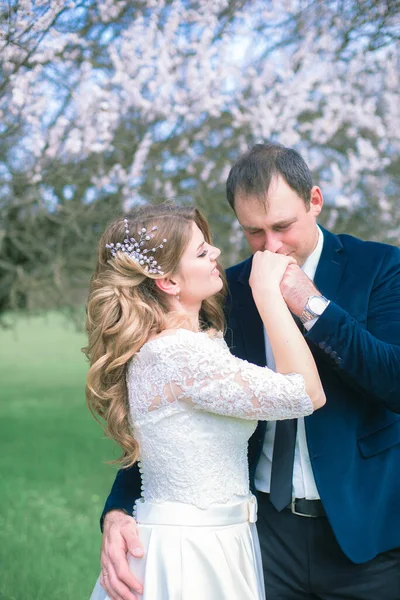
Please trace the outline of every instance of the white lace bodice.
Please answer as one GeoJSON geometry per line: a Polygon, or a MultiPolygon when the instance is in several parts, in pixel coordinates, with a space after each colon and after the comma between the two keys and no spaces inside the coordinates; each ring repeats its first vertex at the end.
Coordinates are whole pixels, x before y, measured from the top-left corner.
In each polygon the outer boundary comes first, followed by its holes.
{"type": "Polygon", "coordinates": [[[155,502],[172,500],[190,503],[204,509],[214,502],[226,502],[235,495],[247,495],[249,487],[247,455],[247,441],[254,431],[258,420],[278,420],[303,416],[313,413],[312,403],[305,391],[304,378],[299,374],[282,375],[234,357],[221,336],[211,337],[204,332],[196,333],[180,328],[175,332],[147,342],[130,362],[127,372],[127,380],[131,421],[134,434],[140,445],[140,468],[142,475],[142,495],[144,499],[155,502]]]}

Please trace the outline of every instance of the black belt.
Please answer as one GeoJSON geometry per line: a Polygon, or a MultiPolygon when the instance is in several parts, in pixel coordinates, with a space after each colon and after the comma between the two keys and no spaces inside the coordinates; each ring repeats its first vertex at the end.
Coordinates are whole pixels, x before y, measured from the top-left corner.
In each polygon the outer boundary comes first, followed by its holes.
{"type": "MultiPolygon", "coordinates": [[[[300,499],[295,498],[285,509],[289,510],[294,514],[299,516],[310,517],[327,517],[323,506],[321,500],[309,500],[304,498],[300,499]]],[[[269,500],[269,493],[258,491],[257,494],[259,501],[261,502],[269,500]]]]}

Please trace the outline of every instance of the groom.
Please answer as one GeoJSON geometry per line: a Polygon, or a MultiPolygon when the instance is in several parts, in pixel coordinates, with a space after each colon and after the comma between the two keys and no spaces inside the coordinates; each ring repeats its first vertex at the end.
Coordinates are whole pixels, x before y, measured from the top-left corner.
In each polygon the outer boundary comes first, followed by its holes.
{"type": "MultiPolygon", "coordinates": [[[[289,265],[281,286],[284,298],[307,339],[316,361],[327,398],[325,407],[305,419],[260,423],[249,444],[249,466],[252,486],[259,499],[258,527],[263,557],[267,600],[400,600],[400,250],[391,246],[363,241],[347,235],[335,235],[317,226],[316,220],[323,206],[322,192],[312,181],[308,167],[297,152],[277,144],[258,144],[245,153],[231,169],[227,183],[227,197],[242,227],[252,252],[264,249],[293,256],[299,265],[289,265]]],[[[124,554],[128,548],[135,555],[142,553],[131,514],[134,500],[140,496],[140,475],[136,466],[118,473],[104,510],[102,561],[103,571],[107,573],[106,589],[112,599],[135,600],[129,586],[140,594],[141,586],[128,569],[124,554]]],[[[274,358],[248,284],[252,258],[227,270],[230,298],[228,309],[227,341],[233,354],[261,366],[274,367],[274,358]]]]}

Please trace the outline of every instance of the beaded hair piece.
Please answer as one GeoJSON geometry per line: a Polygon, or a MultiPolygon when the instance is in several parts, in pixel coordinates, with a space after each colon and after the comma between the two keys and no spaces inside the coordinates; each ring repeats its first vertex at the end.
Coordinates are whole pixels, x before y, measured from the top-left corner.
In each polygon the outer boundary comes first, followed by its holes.
{"type": "Polygon", "coordinates": [[[128,225],[128,221],[125,217],[124,221],[125,229],[125,238],[123,243],[110,244],[106,244],[106,248],[110,249],[112,256],[116,256],[117,252],[122,252],[129,256],[133,261],[142,266],[143,266],[144,270],[150,273],[162,275],[164,274],[161,267],[154,258],[153,253],[163,248],[163,244],[167,242],[167,240],[163,239],[161,244],[155,247],[149,248],[143,248],[147,242],[154,238],[154,232],[158,229],[155,225],[151,230],[149,234],[144,226],[138,233],[139,237],[138,240],[130,236],[128,225]]]}

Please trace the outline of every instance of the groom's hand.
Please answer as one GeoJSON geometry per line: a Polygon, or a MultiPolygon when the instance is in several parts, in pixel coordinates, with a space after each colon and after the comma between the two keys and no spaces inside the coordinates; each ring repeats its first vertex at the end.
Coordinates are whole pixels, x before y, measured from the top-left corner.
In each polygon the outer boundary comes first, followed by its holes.
{"type": "Polygon", "coordinates": [[[102,586],[106,591],[111,600],[137,600],[137,596],[133,592],[139,594],[143,594],[143,586],[129,569],[127,558],[127,552],[138,558],[143,556],[143,548],[139,538],[135,520],[123,512],[118,510],[113,510],[106,514],[103,525],[103,535],[101,553],[101,567],[100,582],[102,586]]]}
{"type": "Polygon", "coordinates": [[[310,296],[315,295],[319,295],[320,293],[313,283],[297,264],[290,264],[287,268],[280,284],[280,289],[283,297],[290,311],[298,317],[300,317],[305,307],[310,296]]]}

